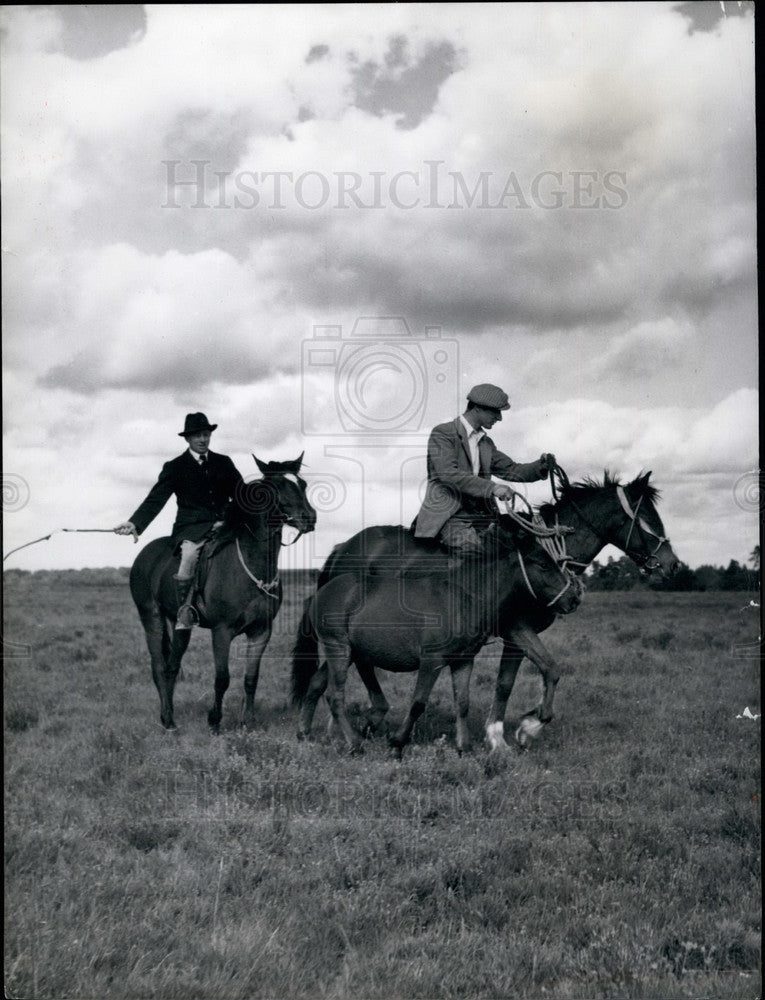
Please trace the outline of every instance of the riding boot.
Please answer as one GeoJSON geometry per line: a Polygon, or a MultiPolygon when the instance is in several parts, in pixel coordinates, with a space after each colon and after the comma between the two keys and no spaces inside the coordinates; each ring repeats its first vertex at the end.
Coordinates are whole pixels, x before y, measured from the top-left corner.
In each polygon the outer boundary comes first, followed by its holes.
{"type": "Polygon", "coordinates": [[[177,595],[179,603],[175,628],[177,630],[186,630],[191,629],[197,623],[198,617],[195,609],[189,600],[190,593],[194,582],[193,578],[187,579],[176,579],[176,583],[177,595]]]}

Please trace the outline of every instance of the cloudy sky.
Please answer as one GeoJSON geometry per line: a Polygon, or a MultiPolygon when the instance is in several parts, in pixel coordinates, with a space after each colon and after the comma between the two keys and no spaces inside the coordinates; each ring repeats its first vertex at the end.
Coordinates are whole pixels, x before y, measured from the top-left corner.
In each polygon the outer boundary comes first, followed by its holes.
{"type": "MultiPolygon", "coordinates": [[[[179,446],[184,414],[202,409],[218,425],[212,448],[230,454],[245,477],[256,474],[252,458],[293,459],[301,453],[319,519],[316,535],[285,551],[284,563],[318,565],[335,543],[369,523],[409,523],[419,509],[429,427],[461,413],[469,386],[486,380],[506,388],[513,407],[491,434],[499,447],[520,462],[552,450],[572,479],[613,470],[628,479],[649,468],[663,495],[660,510],[677,555],[691,566],[746,561],[758,538],[757,339],[753,4],[701,3],[7,6],[2,8],[3,496],[6,551],[58,528],[111,527],[130,515],[179,446]]],[[[128,565],[136,552],[130,539],[104,534],[59,534],[10,558],[5,567],[28,568],[128,565]]],[[[168,533],[175,513],[172,501],[142,539],[168,533]]],[[[525,489],[531,500],[546,499],[547,486],[525,489]]]]}

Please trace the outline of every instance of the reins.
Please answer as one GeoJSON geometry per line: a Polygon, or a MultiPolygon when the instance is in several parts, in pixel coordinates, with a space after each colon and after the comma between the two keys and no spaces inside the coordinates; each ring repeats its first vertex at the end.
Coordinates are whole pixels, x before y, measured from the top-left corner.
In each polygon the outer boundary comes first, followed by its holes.
{"type": "MultiPolygon", "coordinates": [[[[523,496],[513,490],[513,501],[501,501],[497,498],[497,505],[502,513],[502,502],[505,507],[503,513],[526,531],[535,537],[536,541],[556,564],[565,582],[560,591],[547,603],[547,607],[554,605],[572,585],[574,576],[567,564],[586,565],[577,563],[566,553],[565,536],[575,531],[572,527],[560,525],[556,517],[555,527],[549,528],[523,496]],[[529,508],[527,517],[517,514],[512,506],[517,496],[529,508]]],[[[526,586],[534,600],[539,600],[529,578],[522,553],[518,550],[519,562],[526,586]]],[[[554,499],[556,495],[554,479],[551,473],[551,481],[554,499]]],[[[560,468],[562,476],[567,476],[560,468]]]]}
{"type": "MultiPolygon", "coordinates": [[[[564,566],[560,566],[559,570],[566,581],[564,585],[558,593],[548,602],[546,606],[550,607],[555,604],[572,585],[573,581],[573,574],[564,566]]],[[[539,600],[534,590],[527,573],[522,553],[518,550],[519,563],[521,568],[525,583],[533,599],[537,601],[539,600]]]]}
{"type": "MultiPolygon", "coordinates": [[[[276,587],[279,582],[279,574],[277,573],[273,580],[267,583],[259,579],[250,571],[245,562],[241,549],[238,536],[235,537],[235,545],[239,561],[246,575],[253,582],[269,597],[276,599],[278,595],[270,592],[272,588],[276,587]]],[[[255,537],[251,529],[246,525],[251,534],[255,537]]]]}
{"type": "Polygon", "coordinates": [[[664,543],[669,541],[669,539],[656,533],[644,520],[638,516],[639,510],[644,494],[639,499],[633,511],[629,503],[625,490],[621,485],[617,485],[616,492],[622,507],[630,519],[631,523],[625,546],[625,551],[627,550],[633,529],[637,524],[638,532],[643,532],[659,540],[658,544],[646,559],[644,564],[648,569],[648,564],[652,561],[659,562],[655,559],[656,554],[664,543]]]}
{"type": "MultiPolygon", "coordinates": [[[[245,573],[251,581],[255,583],[265,595],[273,599],[277,599],[279,594],[270,592],[278,585],[280,579],[278,571],[271,581],[265,582],[254,575],[246,564],[240,545],[238,536],[235,536],[235,542],[238,559],[245,573]]],[[[284,520],[280,521],[271,529],[270,533],[275,534],[281,531],[287,522],[285,512],[281,505],[277,503],[276,510],[280,515],[284,515],[284,520]]],[[[284,543],[279,537],[279,547],[288,547],[295,544],[304,533],[299,528],[295,537],[291,542],[284,543]]],[[[257,536],[246,522],[244,525],[252,536],[257,540],[257,536]]]]}

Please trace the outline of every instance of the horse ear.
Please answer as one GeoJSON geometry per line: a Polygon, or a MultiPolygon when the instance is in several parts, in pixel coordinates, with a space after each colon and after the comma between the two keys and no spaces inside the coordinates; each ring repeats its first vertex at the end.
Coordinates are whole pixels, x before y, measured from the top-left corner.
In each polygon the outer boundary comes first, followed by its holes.
{"type": "Polygon", "coordinates": [[[267,467],[266,463],[261,462],[253,453],[252,456],[257,466],[261,473],[265,475],[267,471],[267,467]]]}
{"type": "Polygon", "coordinates": [[[648,472],[642,473],[637,476],[629,486],[633,491],[633,495],[642,495],[648,487],[649,483],[649,477],[653,474],[649,470],[648,472]]]}
{"type": "Polygon", "coordinates": [[[304,451],[297,459],[283,462],[280,467],[281,471],[295,475],[299,472],[304,454],[304,451]]]}

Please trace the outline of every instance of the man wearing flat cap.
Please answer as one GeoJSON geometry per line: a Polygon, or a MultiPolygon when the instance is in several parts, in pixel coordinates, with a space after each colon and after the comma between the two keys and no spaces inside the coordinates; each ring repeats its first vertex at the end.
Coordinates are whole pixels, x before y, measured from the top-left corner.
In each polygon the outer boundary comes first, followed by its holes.
{"type": "Polygon", "coordinates": [[[486,433],[510,407],[507,393],[490,383],[473,386],[467,397],[468,403],[464,414],[449,422],[437,425],[430,434],[427,457],[427,491],[415,523],[415,537],[438,538],[444,547],[457,554],[474,555],[482,553],[481,533],[491,524],[496,512],[495,498],[509,500],[513,493],[510,487],[492,481],[492,476],[508,481],[531,482],[545,479],[555,464],[555,456],[547,453],[533,463],[517,463],[500,451],[486,433]]]}
{"type": "Polygon", "coordinates": [[[177,513],[172,533],[173,546],[180,546],[181,560],[176,579],[179,607],[176,629],[190,629],[195,622],[195,612],[188,601],[201,548],[213,528],[219,525],[226,505],[233,497],[242,477],[229,457],[212,452],[209,447],[211,435],[218,425],[210,424],[204,413],[198,412],[186,415],[184,429],[178,434],[188,442],[188,448],[179,456],[165,463],[156,482],[143,502],[127,521],[113,528],[117,534],[132,535],[136,539],[162,510],[170,497],[175,493],[177,501],[177,513]]]}

